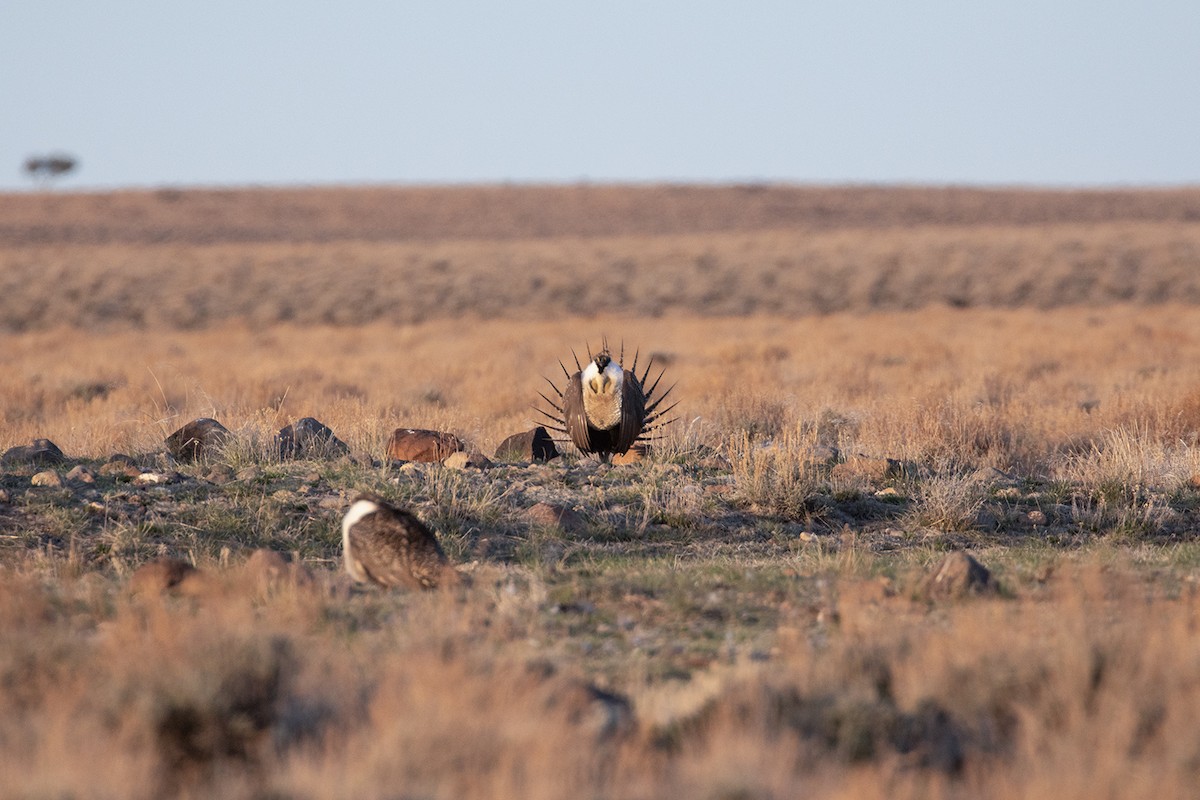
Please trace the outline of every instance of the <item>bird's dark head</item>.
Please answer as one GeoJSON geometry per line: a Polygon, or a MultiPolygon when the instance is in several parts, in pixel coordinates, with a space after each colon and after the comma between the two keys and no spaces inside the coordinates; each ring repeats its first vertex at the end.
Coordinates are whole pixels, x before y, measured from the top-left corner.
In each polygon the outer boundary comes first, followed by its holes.
{"type": "Polygon", "coordinates": [[[601,352],[594,357],[594,362],[600,372],[604,372],[612,360],[609,352],[606,350],[601,352]]]}

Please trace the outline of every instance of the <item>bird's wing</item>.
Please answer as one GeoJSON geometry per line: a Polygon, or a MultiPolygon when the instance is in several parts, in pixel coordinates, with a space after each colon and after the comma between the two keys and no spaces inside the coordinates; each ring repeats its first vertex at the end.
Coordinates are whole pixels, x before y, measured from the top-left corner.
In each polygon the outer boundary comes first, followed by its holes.
{"type": "Polygon", "coordinates": [[[563,392],[562,405],[564,426],[573,443],[581,452],[586,453],[592,452],[586,416],[583,401],[582,376],[581,372],[576,372],[570,378],[563,392]]]}
{"type": "Polygon", "coordinates": [[[622,385],[622,398],[621,414],[618,439],[615,450],[618,453],[625,453],[637,440],[642,431],[645,421],[646,411],[645,406],[646,400],[640,383],[633,372],[625,370],[622,385]]]}

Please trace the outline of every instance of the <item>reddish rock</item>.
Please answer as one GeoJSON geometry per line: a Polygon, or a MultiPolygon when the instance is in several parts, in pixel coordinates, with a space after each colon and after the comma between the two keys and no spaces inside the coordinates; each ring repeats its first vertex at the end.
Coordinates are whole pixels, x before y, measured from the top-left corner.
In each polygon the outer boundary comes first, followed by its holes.
{"type": "Polygon", "coordinates": [[[180,462],[191,462],[208,458],[228,440],[231,434],[220,422],[210,418],[200,418],[188,423],[167,437],[165,443],[171,455],[180,462]]]}
{"type": "Polygon", "coordinates": [[[502,462],[545,462],[561,456],[552,438],[544,427],[539,426],[530,430],[507,437],[495,450],[495,460],[502,462]]]}
{"type": "Polygon", "coordinates": [[[611,460],[611,464],[616,465],[625,465],[637,463],[648,457],[649,453],[649,449],[648,445],[642,444],[636,444],[623,454],[613,454],[611,460]]]}
{"type": "Polygon", "coordinates": [[[389,459],[403,461],[440,462],[453,453],[465,449],[464,443],[457,437],[449,433],[420,429],[399,428],[395,430],[388,442],[387,455],[389,459]]]}

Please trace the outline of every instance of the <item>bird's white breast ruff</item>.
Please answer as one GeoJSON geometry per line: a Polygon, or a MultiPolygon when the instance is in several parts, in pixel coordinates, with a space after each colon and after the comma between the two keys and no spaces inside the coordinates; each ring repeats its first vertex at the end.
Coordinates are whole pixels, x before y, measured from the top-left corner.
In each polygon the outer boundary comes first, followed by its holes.
{"type": "Polygon", "coordinates": [[[588,420],[595,428],[608,429],[619,424],[621,416],[621,403],[624,374],[622,368],[614,362],[610,362],[602,374],[594,361],[586,367],[581,377],[584,410],[588,420]],[[608,385],[602,393],[593,392],[593,381],[602,376],[608,379],[608,385]]]}

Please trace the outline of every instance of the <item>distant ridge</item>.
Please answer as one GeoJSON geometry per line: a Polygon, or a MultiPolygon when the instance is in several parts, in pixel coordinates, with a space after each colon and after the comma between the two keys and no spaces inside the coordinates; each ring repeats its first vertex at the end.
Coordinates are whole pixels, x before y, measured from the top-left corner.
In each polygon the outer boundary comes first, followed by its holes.
{"type": "Polygon", "coordinates": [[[780,230],[878,229],[924,225],[1036,225],[1070,223],[1200,221],[1200,187],[1151,189],[1054,189],[882,186],[803,186],[767,183],[723,185],[687,184],[630,184],[519,185],[126,190],[94,193],[45,192],[0,194],[0,245],[309,242],[353,241],[508,240],[571,237],[645,236],[780,230]]]}
{"type": "Polygon", "coordinates": [[[414,324],[433,319],[574,318],[580,313],[651,317],[679,313],[719,317],[911,310],[929,306],[1005,308],[1200,303],[1200,189],[1058,190],[892,187],[656,186],[577,185],[128,191],[91,194],[48,193],[0,195],[0,331],[76,328],[190,329],[228,324],[414,324]]]}

